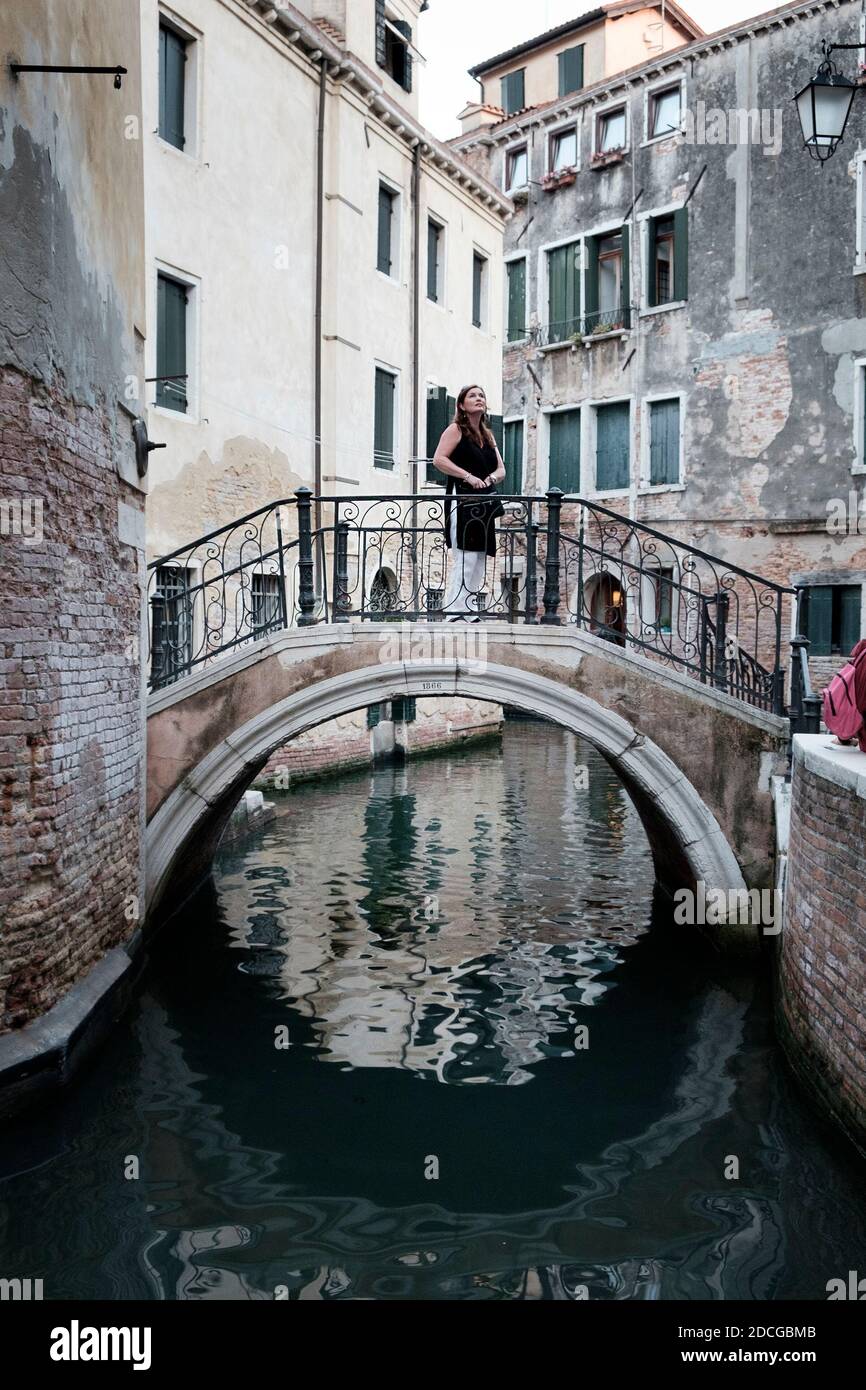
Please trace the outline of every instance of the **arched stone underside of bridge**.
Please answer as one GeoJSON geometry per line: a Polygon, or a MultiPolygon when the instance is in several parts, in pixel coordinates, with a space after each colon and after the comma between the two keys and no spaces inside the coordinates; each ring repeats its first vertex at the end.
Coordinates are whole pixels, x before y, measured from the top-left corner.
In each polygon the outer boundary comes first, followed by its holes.
{"type": "MultiPolygon", "coordinates": [[[[491,630],[455,625],[369,623],[287,630],[197,671],[150,697],[148,721],[147,896],[149,921],[167,916],[207,874],[219,838],[237,800],[273,752],[303,730],[341,714],[396,696],[465,696],[510,705],[541,715],[587,739],[609,760],[634,800],[648,835],[659,879],[670,891],[702,881],[710,888],[766,887],[773,883],[771,775],[784,769],[788,722],[756,710],[646,659],[576,629],[516,626],[491,630]]],[[[719,945],[753,946],[755,929],[731,924],[718,928],[719,945]]]]}

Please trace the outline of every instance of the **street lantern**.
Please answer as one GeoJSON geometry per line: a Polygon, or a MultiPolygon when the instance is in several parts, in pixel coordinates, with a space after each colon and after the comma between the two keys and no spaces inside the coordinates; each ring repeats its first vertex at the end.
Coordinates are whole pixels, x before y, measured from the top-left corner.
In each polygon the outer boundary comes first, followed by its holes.
{"type": "Polygon", "coordinates": [[[818,68],[816,75],[795,97],[805,146],[811,156],[822,164],[833,155],[844,134],[856,87],[855,83],[840,73],[830,59],[830,54],[836,47],[861,47],[857,45],[828,45],[825,40],[823,47],[825,56],[818,68]]]}

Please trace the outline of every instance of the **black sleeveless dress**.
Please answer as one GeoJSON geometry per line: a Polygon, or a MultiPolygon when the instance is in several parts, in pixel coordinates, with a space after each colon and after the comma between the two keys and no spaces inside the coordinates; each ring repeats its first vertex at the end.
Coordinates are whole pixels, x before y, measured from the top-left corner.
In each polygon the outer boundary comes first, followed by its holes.
{"type": "MultiPolygon", "coordinates": [[[[492,484],[484,490],[476,490],[461,479],[449,476],[446,490],[444,523],[446,545],[451,548],[451,507],[456,505],[456,542],[459,549],[485,552],[492,557],[496,552],[496,519],[505,513],[492,484]]],[[[450,456],[452,462],[474,476],[482,479],[496,472],[498,464],[495,449],[490,445],[479,446],[466,436],[463,435],[450,456]]]]}

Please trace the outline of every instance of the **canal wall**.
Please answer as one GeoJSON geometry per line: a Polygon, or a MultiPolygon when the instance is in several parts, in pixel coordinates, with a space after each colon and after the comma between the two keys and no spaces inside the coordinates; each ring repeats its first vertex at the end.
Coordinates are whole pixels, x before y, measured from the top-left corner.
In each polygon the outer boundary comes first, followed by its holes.
{"type": "Polygon", "coordinates": [[[834,1116],[862,1151],[866,1152],[866,756],[851,748],[833,748],[828,734],[795,736],[783,928],[776,955],[777,1019],[782,1044],[796,1073],[824,1108],[834,1116]]]}

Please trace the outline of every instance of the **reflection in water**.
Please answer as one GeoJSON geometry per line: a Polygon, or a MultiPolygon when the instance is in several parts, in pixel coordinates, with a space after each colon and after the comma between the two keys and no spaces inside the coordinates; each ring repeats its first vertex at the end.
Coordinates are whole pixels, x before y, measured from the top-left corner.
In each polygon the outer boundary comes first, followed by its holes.
{"type": "Polygon", "coordinates": [[[824,1297],[826,1280],[857,1266],[866,1232],[859,1163],[794,1093],[771,1036],[769,1002],[753,970],[742,974],[686,933],[672,931],[666,909],[653,899],[651,861],[639,819],[604,762],[572,738],[547,727],[508,728],[502,746],[303,790],[283,799],[278,820],[247,851],[224,854],[218,880],[164,937],[146,990],[112,1045],[56,1107],[7,1126],[0,1152],[0,1272],[43,1277],[48,1298],[267,1299],[764,1299],[824,1297]],[[728,1154],[740,1157],[740,1181],[723,1178],[728,1154]],[[130,1154],[140,1158],[140,1179],[123,1179],[130,1154]],[[274,1047],[277,1030],[288,1026],[290,1048],[274,1047]],[[584,761],[591,771],[587,789],[573,775],[584,761]],[[439,1178],[424,1177],[434,1155],[439,1178]]]}

